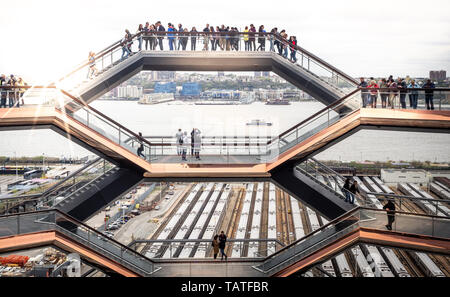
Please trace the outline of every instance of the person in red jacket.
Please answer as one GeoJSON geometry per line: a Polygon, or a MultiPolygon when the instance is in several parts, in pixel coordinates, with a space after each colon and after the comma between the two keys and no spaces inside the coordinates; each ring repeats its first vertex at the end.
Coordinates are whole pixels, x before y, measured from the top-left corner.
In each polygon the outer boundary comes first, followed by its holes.
{"type": "Polygon", "coordinates": [[[296,50],[295,46],[297,45],[297,41],[295,36],[290,36],[289,42],[290,44],[290,52],[291,50],[290,58],[291,62],[295,62],[294,63],[297,61],[296,54],[296,50]]]}
{"type": "Polygon", "coordinates": [[[373,89],[371,90],[370,91],[370,99],[369,106],[371,103],[372,108],[376,108],[377,98],[378,94],[378,90],[377,90],[379,87],[375,80],[371,80],[368,86],[368,88],[373,89]]]}

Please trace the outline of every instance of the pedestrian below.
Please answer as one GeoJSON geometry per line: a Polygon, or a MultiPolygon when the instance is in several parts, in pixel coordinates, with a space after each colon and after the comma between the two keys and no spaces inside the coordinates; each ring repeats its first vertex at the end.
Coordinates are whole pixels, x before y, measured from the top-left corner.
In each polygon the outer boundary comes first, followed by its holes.
{"type": "Polygon", "coordinates": [[[350,202],[352,200],[351,197],[350,186],[351,188],[351,182],[349,178],[346,178],[343,188],[343,191],[345,195],[345,202],[350,202]]]}
{"type": "Polygon", "coordinates": [[[182,50],[184,51],[186,50],[189,37],[188,38],[189,32],[187,28],[185,28],[183,32],[185,34],[181,37],[182,41],[182,50]]]}
{"type": "Polygon", "coordinates": [[[401,90],[399,91],[400,95],[399,95],[401,107],[403,109],[406,109],[406,100],[407,86],[405,80],[401,79],[403,78],[398,78],[397,83],[397,88],[401,90]]]}
{"type": "Polygon", "coordinates": [[[191,34],[191,51],[195,51],[196,49],[196,45],[197,37],[198,31],[197,33],[196,27],[192,27],[191,32],[190,30],[191,34]]]}
{"type": "Polygon", "coordinates": [[[373,80],[375,79],[371,80],[369,85],[368,88],[370,88],[370,96],[369,105],[373,106],[372,107],[372,108],[376,108],[377,102],[378,92],[377,88],[378,90],[379,87],[375,80],[373,80]]]}
{"type": "Polygon", "coordinates": [[[210,26],[209,31],[212,34],[210,35],[211,49],[213,51],[217,50],[216,49],[215,44],[216,46],[216,38],[215,31],[213,26],[210,26]]]}
{"type": "Polygon", "coordinates": [[[213,239],[212,244],[214,256],[214,259],[218,258],[217,257],[218,252],[219,254],[219,242],[218,237],[220,237],[216,234],[213,239]]]}
{"type": "Polygon", "coordinates": [[[202,50],[205,51],[209,50],[208,49],[209,39],[209,34],[210,30],[209,28],[209,24],[206,24],[205,28],[203,30],[204,40],[203,42],[204,46],[202,50]]]}
{"type": "Polygon", "coordinates": [[[417,109],[418,101],[418,91],[414,89],[419,88],[419,84],[418,86],[415,82],[415,80],[411,80],[410,84],[408,85],[408,89],[412,89],[413,90],[408,91],[410,92],[409,95],[410,107],[414,108],[412,109],[417,109]]]}
{"type": "Polygon", "coordinates": [[[221,254],[221,261],[225,255],[225,260],[227,260],[227,254],[226,256],[224,249],[225,251],[227,237],[224,233],[224,231],[221,231],[221,234],[219,236],[219,247],[221,254]]]}
{"type": "Polygon", "coordinates": [[[127,32],[129,30],[126,30],[126,34],[125,35],[121,41],[122,51],[121,61],[128,57],[131,53],[128,47],[128,42],[129,36],[127,32]],[[125,55],[126,53],[126,57],[125,55]]]}
{"type": "Polygon", "coordinates": [[[143,139],[142,134],[141,132],[137,133],[139,134],[137,139],[139,144],[140,144],[137,150],[137,155],[142,157],[145,161],[146,158],[144,154],[143,155],[144,147],[143,143],[144,137],[143,139]]]}
{"type": "Polygon", "coordinates": [[[351,196],[350,199],[351,197],[350,203],[353,204],[354,204],[355,197],[356,193],[360,193],[360,192],[356,179],[351,186],[350,189],[351,196]]]}
{"type": "MultiPolygon", "coordinates": [[[[178,33],[178,39],[177,50],[180,50],[180,46],[182,48],[183,41],[182,37],[184,36],[183,34],[184,30],[181,23],[180,25],[179,23],[178,28],[179,35],[178,33]]],[[[174,31],[177,31],[175,28],[174,31]]]]}
{"type": "Polygon", "coordinates": [[[170,32],[167,34],[169,42],[169,50],[172,51],[175,49],[175,38],[173,33],[170,33],[176,31],[171,23],[168,23],[168,30],[166,31],[170,32]]]}
{"type": "MultiPolygon", "coordinates": [[[[150,25],[147,21],[143,29],[143,38],[145,45],[145,50],[149,50],[148,49],[150,42],[149,34],[150,32],[150,25]]],[[[151,50],[151,45],[150,48],[151,50]]]]}
{"type": "Polygon", "coordinates": [[[388,105],[392,108],[390,109],[394,109],[395,105],[395,103],[397,96],[397,84],[393,78],[390,78],[388,82],[388,87],[391,89],[389,93],[388,105]]]}
{"type": "Polygon", "coordinates": [[[193,128],[193,129],[190,134],[191,136],[191,156],[194,156],[194,145],[195,141],[194,137],[195,139],[196,128],[193,128]]]}
{"type": "Polygon", "coordinates": [[[186,131],[184,131],[182,141],[182,161],[187,161],[187,157],[186,159],[187,154],[187,150],[189,146],[190,140],[190,136],[189,138],[186,131]]]}
{"type": "MultiPolygon", "coordinates": [[[[25,92],[25,88],[19,88],[19,100],[22,102],[19,102],[23,105],[22,106],[24,105],[24,101],[23,96],[25,92]]],[[[19,77],[18,82],[17,80],[17,85],[20,86],[25,86],[27,85],[22,78],[23,77],[19,77]]]]}
{"type": "MultiPolygon", "coordinates": [[[[164,32],[166,30],[164,26],[162,25],[160,21],[159,20],[156,24],[156,29],[158,32],[164,32]]],[[[163,42],[164,36],[162,34],[157,34],[159,35],[158,40],[159,46],[161,51],[163,51],[163,42]]]]}
{"type": "Polygon", "coordinates": [[[435,87],[435,85],[429,78],[426,83],[423,86],[424,89],[426,89],[425,92],[425,98],[427,110],[434,110],[433,95],[433,90],[435,87]]]}
{"type": "Polygon", "coordinates": [[[264,25],[261,25],[259,28],[258,33],[259,31],[258,39],[259,47],[258,45],[257,52],[258,50],[262,51],[265,51],[265,49],[266,35],[265,37],[266,30],[264,30],[264,25]]]}
{"type": "Polygon", "coordinates": [[[392,230],[392,225],[395,220],[395,205],[390,198],[386,204],[387,205],[384,205],[383,209],[387,211],[387,214],[388,224],[384,226],[389,230],[392,230]]]}
{"type": "Polygon", "coordinates": [[[139,24],[136,34],[140,34],[138,36],[138,50],[141,51],[142,49],[143,37],[145,30],[144,31],[144,26],[141,24],[139,24]]]}
{"type": "MultiPolygon", "coordinates": [[[[6,106],[7,90],[4,88],[0,88],[0,108],[6,108],[6,106]]],[[[7,80],[6,82],[6,77],[3,73],[1,76],[0,74],[0,86],[4,87],[5,85],[6,87],[7,80]]]]}
{"type": "Polygon", "coordinates": [[[201,133],[199,129],[195,129],[194,140],[194,155],[195,153],[196,160],[201,160],[200,157],[201,143],[201,133]]]}
{"type": "Polygon", "coordinates": [[[290,49],[291,53],[290,58],[291,62],[295,63],[297,61],[296,54],[296,49],[297,41],[295,36],[290,36],[289,42],[290,44],[290,49]]]}
{"type": "Polygon", "coordinates": [[[389,95],[389,91],[387,90],[388,86],[388,83],[386,79],[384,78],[382,78],[379,84],[381,101],[382,103],[382,108],[386,108],[387,103],[387,99],[389,95]]]}
{"type": "Polygon", "coordinates": [[[92,79],[92,76],[94,76],[94,77],[98,75],[98,69],[96,68],[96,64],[95,53],[91,51],[89,54],[88,58],[89,64],[88,79],[92,79]]]}
{"type": "Polygon", "coordinates": [[[250,24],[249,33],[249,51],[256,51],[255,36],[256,29],[253,24],[250,24]]]}
{"type": "MultiPolygon", "coordinates": [[[[366,108],[368,100],[368,98],[369,94],[367,90],[361,90],[361,96],[363,108],[366,108]]],[[[360,79],[360,84],[359,82],[358,88],[363,89],[367,88],[368,86],[367,82],[366,81],[362,76],[360,79]]]]}
{"type": "Polygon", "coordinates": [[[176,140],[177,150],[177,154],[178,156],[182,155],[182,149],[183,139],[183,135],[184,135],[181,129],[178,129],[178,131],[175,136],[176,140]]]}

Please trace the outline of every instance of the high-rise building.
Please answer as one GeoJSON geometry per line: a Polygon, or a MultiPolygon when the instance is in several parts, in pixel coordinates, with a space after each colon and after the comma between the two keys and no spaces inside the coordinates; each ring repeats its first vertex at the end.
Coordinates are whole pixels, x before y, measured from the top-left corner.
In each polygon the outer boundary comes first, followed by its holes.
{"type": "Polygon", "coordinates": [[[262,72],[258,71],[255,71],[254,73],[254,77],[261,77],[262,72]]]}
{"type": "Polygon", "coordinates": [[[225,74],[224,72],[218,72],[218,77],[222,77],[226,75],[225,74]]]}
{"type": "Polygon", "coordinates": [[[176,72],[174,71],[159,71],[157,72],[156,73],[156,80],[161,80],[165,81],[170,80],[174,80],[176,72]]]}
{"type": "Polygon", "coordinates": [[[430,79],[434,81],[442,81],[446,80],[446,72],[445,70],[442,70],[438,71],[430,71],[430,79]]]}
{"type": "Polygon", "coordinates": [[[262,72],[262,76],[265,77],[270,77],[270,72],[266,71],[264,72],[262,72]]]}
{"type": "Polygon", "coordinates": [[[122,87],[118,87],[117,90],[117,97],[122,98],[139,98],[141,97],[143,93],[143,89],[142,87],[132,86],[128,85],[130,86],[122,87]]]}

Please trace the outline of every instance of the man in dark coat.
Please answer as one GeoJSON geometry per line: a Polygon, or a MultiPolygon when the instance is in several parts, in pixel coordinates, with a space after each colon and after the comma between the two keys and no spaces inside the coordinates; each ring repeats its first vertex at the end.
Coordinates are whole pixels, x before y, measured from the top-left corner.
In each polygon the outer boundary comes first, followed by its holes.
{"type": "MultiPolygon", "coordinates": [[[[157,31],[162,32],[164,32],[166,30],[164,26],[162,25],[160,21],[159,20],[156,24],[157,28],[157,31]]],[[[158,35],[161,37],[158,37],[159,46],[161,51],[163,51],[163,42],[164,36],[162,35],[158,35]]]]}
{"type": "Polygon", "coordinates": [[[225,260],[227,260],[227,256],[224,251],[226,243],[227,237],[224,233],[224,231],[221,231],[221,234],[219,236],[219,247],[221,254],[221,261],[225,255],[225,260]]]}
{"type": "Polygon", "coordinates": [[[385,225],[388,230],[392,230],[392,224],[395,220],[395,204],[391,201],[393,200],[388,200],[388,201],[384,207],[382,208],[385,209],[387,211],[387,215],[388,223],[389,224],[385,225]]]}

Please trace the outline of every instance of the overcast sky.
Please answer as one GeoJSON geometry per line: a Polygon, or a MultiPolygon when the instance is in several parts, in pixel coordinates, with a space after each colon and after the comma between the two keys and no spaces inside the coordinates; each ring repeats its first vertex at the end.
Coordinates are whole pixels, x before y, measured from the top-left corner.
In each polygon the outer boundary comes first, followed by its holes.
{"type": "Polygon", "coordinates": [[[31,0],[11,1],[1,0],[0,28],[2,36],[0,51],[0,73],[22,75],[26,80],[37,82],[56,79],[84,60],[90,50],[99,51],[122,37],[125,27],[135,32],[139,23],[162,21],[166,27],[167,22],[180,23],[189,28],[195,26],[202,29],[207,22],[212,25],[225,24],[241,28],[251,23],[257,25],[264,24],[268,30],[275,26],[286,30],[289,35],[296,35],[300,45],[345,72],[353,76],[403,76],[408,75],[422,77],[428,76],[429,70],[450,70],[450,0],[396,0],[360,1],[355,0],[273,1],[238,1],[234,0],[220,1],[148,1],[131,0],[123,1],[101,0],[64,1],[48,0],[31,0]]]}

